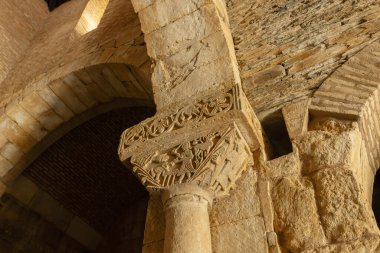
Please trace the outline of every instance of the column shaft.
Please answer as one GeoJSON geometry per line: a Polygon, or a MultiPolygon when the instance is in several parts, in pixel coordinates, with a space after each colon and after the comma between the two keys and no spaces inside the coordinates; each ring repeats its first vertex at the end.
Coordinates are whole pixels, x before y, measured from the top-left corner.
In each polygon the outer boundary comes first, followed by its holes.
{"type": "Polygon", "coordinates": [[[179,195],[173,196],[164,203],[165,207],[165,211],[166,227],[165,234],[164,253],[212,253],[211,243],[210,224],[209,220],[208,207],[210,203],[209,198],[197,194],[185,193],[179,195]]]}

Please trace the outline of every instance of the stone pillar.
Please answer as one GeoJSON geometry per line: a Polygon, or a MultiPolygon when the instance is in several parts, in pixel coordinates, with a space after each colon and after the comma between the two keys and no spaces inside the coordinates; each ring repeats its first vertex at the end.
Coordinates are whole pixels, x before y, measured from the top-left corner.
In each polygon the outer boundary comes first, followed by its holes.
{"type": "Polygon", "coordinates": [[[211,245],[208,206],[211,206],[212,199],[227,195],[241,174],[253,161],[253,153],[261,147],[263,142],[259,123],[242,90],[240,85],[236,85],[230,89],[213,92],[193,101],[183,101],[165,110],[158,110],[156,115],[124,131],[122,135],[119,150],[119,156],[121,160],[140,180],[149,192],[163,192],[163,198],[166,221],[166,228],[164,248],[166,253],[177,252],[185,253],[190,252],[204,253],[212,251],[211,245]]]}
{"type": "Polygon", "coordinates": [[[208,209],[212,202],[212,197],[210,193],[196,185],[181,184],[168,188],[163,194],[162,200],[164,205],[164,208],[166,224],[164,250],[165,253],[212,253],[210,227],[208,209]]]}

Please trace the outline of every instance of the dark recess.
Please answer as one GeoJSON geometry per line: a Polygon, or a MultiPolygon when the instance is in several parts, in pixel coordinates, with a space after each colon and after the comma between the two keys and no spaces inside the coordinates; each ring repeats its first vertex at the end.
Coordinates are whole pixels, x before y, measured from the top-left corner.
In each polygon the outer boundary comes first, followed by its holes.
{"type": "Polygon", "coordinates": [[[372,205],[373,210],[378,226],[380,225],[380,174],[378,171],[375,176],[374,184],[373,188],[372,205]]]}
{"type": "Polygon", "coordinates": [[[106,234],[112,224],[139,200],[149,198],[146,190],[130,170],[121,163],[117,154],[117,149],[122,131],[153,115],[155,110],[145,107],[133,107],[112,111],[98,116],[73,129],[52,145],[31,164],[22,174],[36,183],[39,187],[57,200],[64,206],[101,233],[106,234]]]}
{"type": "Polygon", "coordinates": [[[64,3],[70,1],[68,0],[44,0],[46,1],[48,5],[49,11],[52,11],[59,6],[64,3]]]}
{"type": "Polygon", "coordinates": [[[277,117],[272,117],[263,121],[262,124],[263,129],[267,137],[268,141],[270,145],[270,149],[272,152],[270,159],[274,159],[292,152],[292,146],[291,141],[288,134],[284,119],[283,118],[281,113],[275,116],[277,117]]]}

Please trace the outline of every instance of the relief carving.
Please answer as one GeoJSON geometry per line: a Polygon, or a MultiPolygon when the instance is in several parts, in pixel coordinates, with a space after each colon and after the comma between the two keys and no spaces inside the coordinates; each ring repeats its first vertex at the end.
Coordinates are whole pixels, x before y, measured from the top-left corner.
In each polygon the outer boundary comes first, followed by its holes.
{"type": "Polygon", "coordinates": [[[251,154],[248,146],[235,124],[234,125],[219,131],[215,131],[177,145],[165,151],[155,151],[150,153],[132,156],[129,161],[133,168],[133,172],[139,177],[141,181],[147,188],[160,189],[169,187],[174,184],[187,183],[193,182],[212,189],[218,195],[222,195],[227,194],[229,190],[251,160],[251,154]]]}
{"type": "Polygon", "coordinates": [[[137,141],[143,141],[157,137],[161,135],[184,127],[189,121],[198,122],[221,113],[236,109],[240,109],[239,97],[240,93],[239,87],[235,86],[230,90],[224,93],[212,96],[208,96],[199,100],[192,104],[181,107],[175,111],[157,116],[146,120],[135,126],[124,131],[121,138],[121,143],[119,150],[127,148],[137,141]]]}

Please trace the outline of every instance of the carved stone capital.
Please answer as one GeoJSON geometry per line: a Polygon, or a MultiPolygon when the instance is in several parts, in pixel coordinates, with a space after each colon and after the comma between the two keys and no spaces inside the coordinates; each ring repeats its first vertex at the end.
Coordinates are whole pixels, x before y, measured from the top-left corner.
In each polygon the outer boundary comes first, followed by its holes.
{"type": "Polygon", "coordinates": [[[135,174],[148,189],[165,189],[177,184],[188,183],[195,184],[212,191],[218,196],[227,194],[241,173],[252,161],[252,152],[262,146],[261,133],[258,122],[239,85],[232,89],[216,94],[206,96],[194,103],[180,105],[177,109],[160,113],[125,131],[122,136],[119,148],[119,155],[122,162],[132,169],[135,174]]]}

